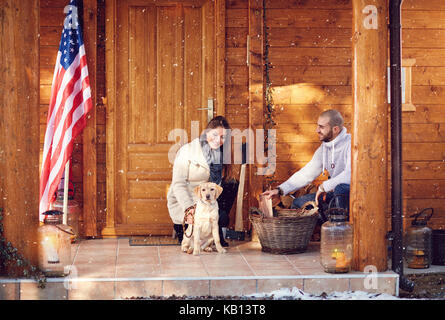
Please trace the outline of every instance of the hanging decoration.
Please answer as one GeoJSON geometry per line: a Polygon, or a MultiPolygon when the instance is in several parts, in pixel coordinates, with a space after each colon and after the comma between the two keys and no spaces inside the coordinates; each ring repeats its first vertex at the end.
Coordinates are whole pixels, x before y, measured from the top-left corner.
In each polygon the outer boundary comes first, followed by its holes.
{"type": "MultiPolygon", "coordinates": [[[[264,111],[265,121],[264,128],[267,132],[268,129],[273,129],[276,125],[274,118],[274,113],[275,109],[273,99],[273,93],[272,84],[270,78],[270,70],[272,69],[272,65],[269,59],[269,48],[270,46],[268,36],[269,27],[267,26],[266,9],[266,0],[263,0],[263,23],[264,45],[264,53],[263,57],[264,61],[265,88],[265,113],[264,111]]],[[[275,176],[274,172],[271,174],[265,176],[265,188],[267,189],[276,183],[275,176]]],[[[269,160],[271,156],[276,157],[276,155],[270,155],[268,148],[268,136],[266,133],[264,144],[264,148],[268,153],[269,160]]]]}
{"type": "Polygon", "coordinates": [[[273,118],[274,114],[274,110],[273,93],[272,85],[270,79],[270,70],[272,66],[269,59],[269,48],[270,46],[268,38],[268,33],[269,27],[267,26],[266,11],[266,2],[267,1],[263,0],[263,17],[264,39],[264,63],[266,86],[265,90],[266,110],[265,116],[266,118],[266,129],[275,126],[276,124],[273,118]]]}

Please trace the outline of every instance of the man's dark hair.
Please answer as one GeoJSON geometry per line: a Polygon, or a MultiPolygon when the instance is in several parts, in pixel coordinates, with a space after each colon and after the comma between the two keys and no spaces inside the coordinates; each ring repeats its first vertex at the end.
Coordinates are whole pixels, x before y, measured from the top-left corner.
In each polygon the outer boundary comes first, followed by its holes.
{"type": "Polygon", "coordinates": [[[344,120],[342,116],[339,111],[332,109],[331,109],[323,111],[320,115],[320,117],[328,117],[329,119],[329,125],[332,127],[337,126],[341,129],[343,128],[344,120]]]}

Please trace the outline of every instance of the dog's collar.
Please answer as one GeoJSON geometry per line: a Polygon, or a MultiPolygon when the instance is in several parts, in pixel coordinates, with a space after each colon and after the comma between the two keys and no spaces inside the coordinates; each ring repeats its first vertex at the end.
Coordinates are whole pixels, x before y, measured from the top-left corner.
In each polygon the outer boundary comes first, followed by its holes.
{"type": "Polygon", "coordinates": [[[210,201],[212,202],[208,202],[204,200],[203,200],[200,198],[197,200],[203,204],[208,205],[210,206],[215,204],[216,202],[216,200],[210,201]]]}

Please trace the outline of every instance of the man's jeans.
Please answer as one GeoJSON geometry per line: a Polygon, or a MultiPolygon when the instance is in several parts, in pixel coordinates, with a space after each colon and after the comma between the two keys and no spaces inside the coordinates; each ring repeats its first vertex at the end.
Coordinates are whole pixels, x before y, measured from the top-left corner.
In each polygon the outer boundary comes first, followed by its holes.
{"type": "MultiPolygon", "coordinates": [[[[345,209],[349,209],[349,202],[350,184],[340,184],[335,187],[333,193],[332,191],[327,193],[327,203],[335,196],[339,195],[333,204],[333,207],[336,207],[345,209]]],[[[311,201],[315,201],[315,197],[316,193],[310,193],[312,194],[307,194],[300,197],[294,199],[291,207],[292,209],[301,208],[306,202],[311,201]]]]}

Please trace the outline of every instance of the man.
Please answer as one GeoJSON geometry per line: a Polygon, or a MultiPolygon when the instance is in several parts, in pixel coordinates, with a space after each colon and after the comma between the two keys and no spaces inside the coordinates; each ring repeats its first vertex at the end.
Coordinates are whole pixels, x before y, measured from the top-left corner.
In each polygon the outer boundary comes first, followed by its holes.
{"type": "Polygon", "coordinates": [[[316,131],[322,144],[315,152],[311,161],[298,171],[291,176],[288,180],[281,184],[275,189],[266,191],[262,194],[269,198],[276,195],[285,195],[293,192],[307,185],[327,170],[329,174],[328,180],[324,181],[319,187],[317,193],[308,194],[294,199],[291,208],[301,208],[308,201],[314,201],[318,204],[320,194],[326,192],[328,201],[334,196],[341,195],[337,197],[338,201],[336,205],[346,209],[349,204],[349,199],[351,168],[351,137],[344,126],[344,121],[342,115],[336,110],[326,110],[319,115],[316,131]]]}

